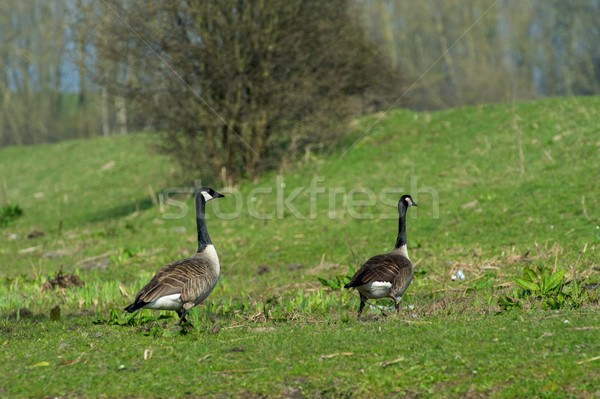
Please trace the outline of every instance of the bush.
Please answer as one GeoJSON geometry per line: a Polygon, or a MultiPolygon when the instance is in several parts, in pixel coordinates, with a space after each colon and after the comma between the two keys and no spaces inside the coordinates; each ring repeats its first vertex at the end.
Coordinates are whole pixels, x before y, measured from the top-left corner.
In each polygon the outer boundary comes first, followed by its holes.
{"type": "Polygon", "coordinates": [[[348,117],[394,103],[402,89],[399,72],[388,64],[383,56],[367,38],[356,18],[350,0],[336,0],[325,2],[298,0],[277,0],[266,2],[251,2],[236,0],[213,2],[148,1],[128,2],[112,0],[110,5],[129,22],[127,27],[117,18],[106,18],[98,34],[97,55],[109,65],[122,65],[130,76],[118,82],[109,80],[110,73],[99,74],[108,78],[101,83],[129,99],[143,109],[151,127],[163,132],[159,150],[169,154],[192,177],[211,178],[225,172],[230,179],[243,175],[254,177],[265,169],[278,167],[282,159],[304,153],[306,149],[328,148],[346,130],[348,117]],[[145,40],[137,40],[128,26],[145,40]]]}

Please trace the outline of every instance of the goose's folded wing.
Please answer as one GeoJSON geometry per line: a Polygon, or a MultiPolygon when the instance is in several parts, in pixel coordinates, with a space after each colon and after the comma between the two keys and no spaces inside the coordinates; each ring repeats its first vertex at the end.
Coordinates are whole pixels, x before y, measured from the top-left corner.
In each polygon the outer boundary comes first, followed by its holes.
{"type": "Polygon", "coordinates": [[[392,283],[398,276],[404,272],[410,274],[410,261],[406,258],[402,256],[394,254],[381,254],[373,257],[366,261],[363,265],[354,275],[346,287],[355,287],[371,283],[376,281],[383,282],[388,282],[392,283]]]}
{"type": "Polygon", "coordinates": [[[190,258],[178,261],[165,265],[152,279],[149,283],[140,290],[136,297],[135,302],[140,302],[149,303],[154,301],[163,296],[175,294],[183,294],[193,281],[202,280],[202,276],[206,275],[207,263],[197,258],[190,258]]]}

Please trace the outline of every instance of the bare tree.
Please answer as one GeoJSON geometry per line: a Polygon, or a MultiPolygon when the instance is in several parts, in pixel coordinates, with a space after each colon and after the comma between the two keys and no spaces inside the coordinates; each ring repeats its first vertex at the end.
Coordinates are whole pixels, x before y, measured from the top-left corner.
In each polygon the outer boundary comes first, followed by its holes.
{"type": "Polygon", "coordinates": [[[399,73],[387,64],[374,46],[367,42],[346,0],[325,2],[276,0],[268,2],[251,2],[239,0],[211,1],[166,1],[124,2],[113,0],[109,6],[119,14],[101,28],[96,45],[100,59],[107,65],[121,64],[133,59],[131,73],[136,79],[127,79],[124,75],[102,82],[114,95],[124,95],[154,120],[155,127],[163,132],[162,150],[174,154],[182,168],[213,177],[225,168],[231,178],[243,174],[254,177],[265,168],[275,166],[289,151],[302,151],[308,145],[325,145],[338,137],[346,117],[401,89],[399,73]],[[351,107],[360,98],[359,109],[351,107]]]}

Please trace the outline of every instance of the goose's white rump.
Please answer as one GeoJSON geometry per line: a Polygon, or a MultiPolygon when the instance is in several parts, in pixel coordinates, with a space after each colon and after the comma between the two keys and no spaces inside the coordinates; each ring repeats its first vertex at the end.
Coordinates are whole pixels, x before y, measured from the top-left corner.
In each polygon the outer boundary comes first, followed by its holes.
{"type": "Polygon", "coordinates": [[[368,298],[378,299],[388,297],[390,294],[392,286],[392,282],[379,281],[376,281],[357,287],[357,290],[362,294],[368,298]]]}
{"type": "Polygon", "coordinates": [[[161,310],[174,310],[174,311],[182,309],[183,305],[179,298],[180,298],[181,294],[181,293],[168,295],[161,297],[156,300],[145,305],[143,308],[161,310]]]}

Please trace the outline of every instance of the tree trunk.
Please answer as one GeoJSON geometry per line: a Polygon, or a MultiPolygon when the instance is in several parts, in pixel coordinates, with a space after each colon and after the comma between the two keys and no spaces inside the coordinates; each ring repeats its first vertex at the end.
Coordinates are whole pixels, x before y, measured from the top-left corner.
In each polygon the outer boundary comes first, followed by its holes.
{"type": "Polygon", "coordinates": [[[214,127],[207,127],[206,130],[205,140],[211,161],[213,165],[215,174],[219,173],[223,165],[222,158],[221,154],[220,154],[216,144],[216,136],[215,131],[218,129],[214,127]]]}
{"type": "Polygon", "coordinates": [[[115,96],[115,104],[116,130],[118,134],[124,135],[128,133],[127,128],[127,122],[126,103],[124,97],[120,96],[115,96]]]}
{"type": "Polygon", "coordinates": [[[100,103],[101,108],[102,128],[103,136],[109,136],[110,134],[109,118],[108,99],[108,90],[105,86],[101,90],[101,105],[100,103]]]}

